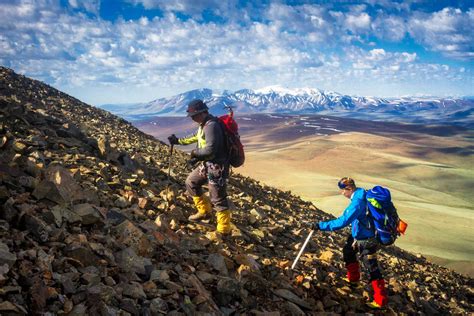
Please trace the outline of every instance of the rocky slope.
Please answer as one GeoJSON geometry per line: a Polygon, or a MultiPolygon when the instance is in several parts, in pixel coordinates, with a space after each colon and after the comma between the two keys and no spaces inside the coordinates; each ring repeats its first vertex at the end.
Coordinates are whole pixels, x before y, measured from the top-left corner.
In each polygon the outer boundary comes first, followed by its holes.
{"type": "MultiPolygon", "coordinates": [[[[0,314],[137,315],[310,315],[338,313],[351,314],[369,312],[363,303],[370,292],[368,286],[352,290],[343,283],[342,254],[340,250],[347,232],[315,235],[294,272],[288,269],[307,233],[304,223],[329,216],[289,192],[283,192],[235,174],[230,180],[229,193],[236,207],[232,239],[221,240],[213,234],[214,222],[199,224],[187,222],[187,216],[194,210],[184,191],[184,181],[188,172],[185,153],[178,151],[173,154],[171,175],[168,179],[169,147],[107,112],[87,105],[40,82],[18,75],[6,68],[0,69],[0,314]]],[[[380,256],[389,285],[390,303],[384,314],[467,314],[473,311],[473,280],[432,264],[425,259],[392,247],[384,250],[380,256]]]]}

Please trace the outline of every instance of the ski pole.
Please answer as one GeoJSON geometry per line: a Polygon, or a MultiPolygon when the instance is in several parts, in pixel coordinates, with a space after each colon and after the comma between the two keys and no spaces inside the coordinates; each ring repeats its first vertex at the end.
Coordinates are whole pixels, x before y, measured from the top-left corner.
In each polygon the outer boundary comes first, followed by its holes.
{"type": "Polygon", "coordinates": [[[314,230],[311,230],[306,239],[302,247],[293,263],[291,267],[291,269],[294,269],[295,266],[303,252],[306,246],[314,232],[314,230]]]}

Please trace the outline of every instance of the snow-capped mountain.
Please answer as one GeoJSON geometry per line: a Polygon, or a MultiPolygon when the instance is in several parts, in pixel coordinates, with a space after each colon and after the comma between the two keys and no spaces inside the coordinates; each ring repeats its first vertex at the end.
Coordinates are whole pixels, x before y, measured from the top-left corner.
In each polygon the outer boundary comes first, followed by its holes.
{"type": "Polygon", "coordinates": [[[374,119],[404,121],[414,122],[439,121],[447,120],[448,123],[454,120],[472,120],[474,113],[474,99],[422,98],[414,98],[408,97],[393,99],[369,97],[356,97],[345,95],[330,91],[322,91],[318,89],[308,88],[289,89],[278,86],[271,86],[256,90],[247,89],[239,90],[234,92],[226,91],[218,93],[210,89],[201,89],[193,90],[168,98],[161,98],[148,103],[123,106],[119,111],[117,105],[107,105],[102,107],[128,119],[133,120],[142,119],[154,116],[182,116],[186,114],[187,105],[191,100],[199,98],[205,101],[213,114],[219,115],[227,112],[226,106],[233,106],[236,113],[277,113],[300,114],[319,114],[350,117],[365,119],[374,119]]]}

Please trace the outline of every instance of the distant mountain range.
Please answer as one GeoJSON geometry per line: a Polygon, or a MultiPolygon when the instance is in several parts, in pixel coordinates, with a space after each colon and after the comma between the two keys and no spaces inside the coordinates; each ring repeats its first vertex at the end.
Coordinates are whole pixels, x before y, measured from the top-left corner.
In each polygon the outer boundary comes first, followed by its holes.
{"type": "Polygon", "coordinates": [[[235,112],[240,114],[261,113],[312,114],[318,114],[349,117],[358,119],[396,121],[419,123],[442,123],[471,126],[474,118],[474,98],[462,98],[458,99],[450,98],[420,97],[389,98],[359,97],[344,95],[334,92],[308,88],[296,89],[288,89],[277,86],[273,86],[257,90],[245,89],[233,92],[225,91],[219,93],[210,89],[202,89],[192,90],[172,97],[156,99],[148,103],[128,104],[106,104],[99,107],[132,121],[146,119],[156,116],[181,116],[185,115],[188,102],[194,99],[202,99],[209,105],[211,113],[218,115],[228,112],[224,106],[233,106],[235,112]]]}

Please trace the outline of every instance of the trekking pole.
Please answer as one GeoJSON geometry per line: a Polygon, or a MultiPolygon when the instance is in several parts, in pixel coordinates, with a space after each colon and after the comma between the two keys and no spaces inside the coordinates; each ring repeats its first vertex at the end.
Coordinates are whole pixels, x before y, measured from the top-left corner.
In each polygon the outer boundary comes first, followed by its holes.
{"type": "Polygon", "coordinates": [[[306,239],[302,247],[293,263],[291,267],[291,269],[294,269],[295,266],[303,252],[306,246],[314,232],[314,230],[311,230],[306,239]]]}
{"type": "Polygon", "coordinates": [[[172,158],[174,146],[174,144],[171,144],[169,157],[168,162],[169,166],[167,176],[168,185],[169,187],[170,179],[171,168],[172,162],[172,158]]]}

